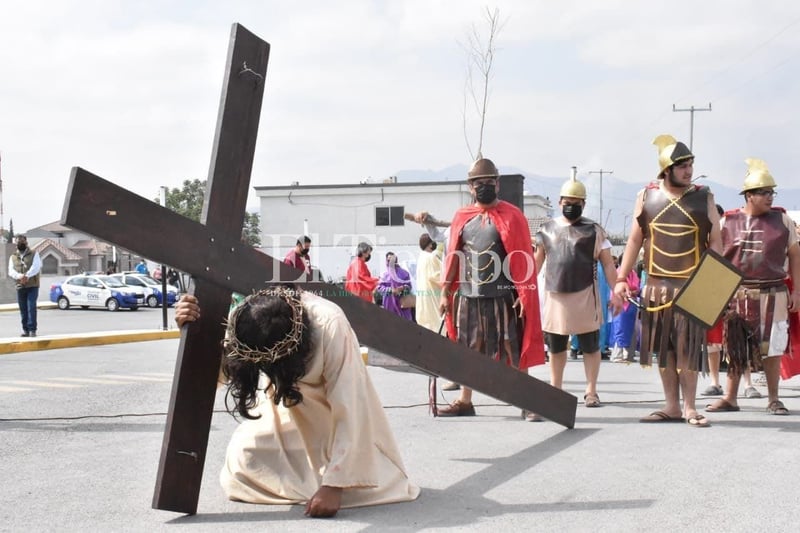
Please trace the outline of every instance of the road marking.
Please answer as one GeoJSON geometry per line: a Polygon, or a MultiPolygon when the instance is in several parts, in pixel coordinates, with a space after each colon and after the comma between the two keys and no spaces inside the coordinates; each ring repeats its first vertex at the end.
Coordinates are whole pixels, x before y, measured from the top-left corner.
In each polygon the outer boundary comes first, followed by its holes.
{"type": "Polygon", "coordinates": [[[52,380],[72,382],[78,383],[89,384],[130,384],[135,382],[133,381],[126,381],[110,379],[84,378],[58,377],[53,378],[48,378],[52,380]]]}
{"type": "Polygon", "coordinates": [[[19,387],[7,386],[0,385],[0,392],[16,392],[31,391],[35,389],[32,389],[19,387]]]}
{"type": "Polygon", "coordinates": [[[33,391],[37,388],[54,388],[71,389],[89,385],[127,385],[145,382],[167,383],[172,381],[172,375],[165,373],[144,373],[144,375],[127,375],[105,374],[94,377],[51,377],[44,381],[16,380],[9,380],[0,382],[0,392],[20,392],[33,391]]]}
{"type": "Polygon", "coordinates": [[[170,378],[129,375],[103,374],[99,377],[104,378],[120,379],[138,381],[161,382],[169,382],[173,380],[170,378]]]}
{"type": "Polygon", "coordinates": [[[80,387],[80,385],[61,383],[45,382],[35,381],[19,380],[15,380],[8,383],[15,385],[25,385],[37,387],[54,388],[76,388],[80,387]]]}

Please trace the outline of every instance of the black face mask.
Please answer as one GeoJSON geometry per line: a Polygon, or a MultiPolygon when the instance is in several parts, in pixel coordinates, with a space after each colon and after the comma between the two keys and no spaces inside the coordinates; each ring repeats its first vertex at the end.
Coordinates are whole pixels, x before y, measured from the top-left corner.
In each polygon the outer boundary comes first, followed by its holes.
{"type": "Polygon", "coordinates": [[[431,252],[435,251],[437,247],[437,243],[436,242],[432,242],[430,246],[431,246],[431,252]]]}
{"type": "Polygon", "coordinates": [[[303,256],[307,256],[309,253],[309,249],[303,248],[302,250],[301,248],[300,255],[303,256]]]}
{"type": "Polygon", "coordinates": [[[370,258],[371,260],[371,255],[367,255],[363,257],[365,262],[369,262],[370,258]]]}
{"type": "Polygon", "coordinates": [[[27,244],[23,243],[18,243],[17,246],[17,248],[20,252],[26,250],[27,248],[27,244]]]}
{"type": "Polygon", "coordinates": [[[574,221],[578,219],[582,216],[582,206],[579,204],[567,204],[562,206],[562,213],[565,218],[571,221],[574,221]]]}
{"type": "Polygon", "coordinates": [[[488,205],[494,202],[497,198],[497,194],[495,189],[495,185],[491,184],[482,184],[475,187],[475,193],[476,199],[479,203],[488,205]]]}

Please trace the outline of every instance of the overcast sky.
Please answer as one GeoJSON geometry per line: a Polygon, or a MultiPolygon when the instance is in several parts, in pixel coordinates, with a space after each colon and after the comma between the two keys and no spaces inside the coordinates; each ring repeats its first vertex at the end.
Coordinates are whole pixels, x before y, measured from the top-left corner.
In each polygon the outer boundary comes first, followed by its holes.
{"type": "MultiPolygon", "coordinates": [[[[272,45],[251,186],[356,182],[365,178],[382,179],[406,169],[441,169],[470,160],[462,125],[466,54],[461,45],[473,23],[483,30],[485,6],[498,7],[505,23],[498,37],[483,152],[501,166],[546,176],[569,176],[569,166],[577,165],[582,179],[590,170],[611,169],[617,179],[644,183],[657,173],[656,150],[650,143],[657,134],[670,133],[688,143],[690,114],[671,109],[712,106],[712,112],[696,112],[694,130],[695,173],[735,187],[743,181],[746,156],[766,159],[779,185],[796,187],[795,156],[799,151],[800,3],[740,0],[648,2],[634,1],[504,1],[493,3],[459,0],[329,1],[209,0],[163,1],[62,0],[49,2],[0,0],[0,140],[5,228],[13,217],[16,232],[60,219],[70,168],[77,165],[148,198],[157,198],[159,186],[179,187],[184,179],[206,179],[231,25],[237,21],[272,45]]],[[[473,120],[468,134],[475,144],[478,135],[473,120]]],[[[249,206],[258,204],[252,191],[249,206]]]]}

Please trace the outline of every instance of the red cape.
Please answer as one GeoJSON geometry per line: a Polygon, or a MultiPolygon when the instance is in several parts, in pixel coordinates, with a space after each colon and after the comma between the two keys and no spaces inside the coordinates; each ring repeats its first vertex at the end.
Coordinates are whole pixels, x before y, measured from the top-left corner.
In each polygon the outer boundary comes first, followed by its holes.
{"type": "Polygon", "coordinates": [[[355,257],[352,261],[348,268],[346,273],[345,290],[357,296],[363,300],[370,303],[373,302],[373,293],[377,286],[379,280],[372,277],[365,261],[359,257],[355,257]]]}
{"type": "MultiPolygon", "coordinates": [[[[789,312],[789,343],[783,357],[781,357],[781,378],[786,380],[795,375],[800,374],[800,313],[796,312],[789,312]]],[[[793,288],[793,284],[791,278],[786,278],[786,283],[791,294],[793,288]]]]}
{"type": "MultiPolygon", "coordinates": [[[[480,213],[486,212],[500,235],[502,243],[507,253],[508,270],[524,309],[524,324],[519,368],[522,370],[545,363],[544,339],[542,334],[537,281],[537,275],[528,223],[522,212],[512,204],[501,200],[496,206],[486,209],[473,205],[459,209],[455,214],[450,227],[450,237],[442,275],[444,280],[450,269],[455,268],[456,276],[452,288],[451,294],[455,294],[462,282],[459,278],[460,269],[458,254],[452,253],[461,248],[461,233],[465,224],[480,213]]],[[[446,315],[449,339],[458,340],[452,313],[446,315]]]]}

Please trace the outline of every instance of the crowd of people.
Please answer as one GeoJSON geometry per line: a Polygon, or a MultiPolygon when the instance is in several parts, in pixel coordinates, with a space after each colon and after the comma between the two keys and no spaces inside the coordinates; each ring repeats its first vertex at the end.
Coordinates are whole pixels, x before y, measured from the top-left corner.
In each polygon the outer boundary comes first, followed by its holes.
{"type": "MultiPolygon", "coordinates": [[[[764,372],[768,391],[768,413],[787,414],[777,395],[780,356],[788,350],[787,309],[794,309],[796,293],[787,291],[785,280],[797,276],[797,230],[790,218],[772,205],[776,184],[763,161],[747,159],[749,166],[741,193],[746,206],[728,213],[715,203],[710,188],[692,183],[694,156],[685,144],[666,134],[656,138],[659,172],[656,178],[637,194],[633,221],[625,251],[618,257],[612,255],[608,235],[599,224],[583,216],[587,188],[573,175],[561,188],[558,205],[561,213],[540,226],[530,243],[504,243],[503,229],[514,223],[519,210],[497,198],[497,170],[487,158],[476,161],[467,178],[475,202],[456,213],[445,231],[428,220],[436,220],[424,211],[412,217],[427,229],[420,237],[420,265],[426,267],[417,275],[418,294],[442,293],[438,313],[431,313],[431,299],[418,299],[425,314],[420,323],[435,331],[446,321],[450,338],[524,371],[531,365],[514,351],[522,348],[519,326],[535,326],[546,347],[552,385],[561,389],[567,357],[582,354],[586,378],[584,406],[600,407],[598,382],[602,352],[616,362],[659,366],[665,398],[664,408],[641,418],[641,422],[685,421],[692,427],[709,427],[709,420],[696,407],[697,373],[710,373],[713,382],[703,395],[724,397],[705,407],[706,412],[735,411],[738,379],[744,375],[747,398],[761,397],[750,378],[750,371],[764,372]],[[707,249],[721,254],[745,276],[737,299],[742,300],[741,290],[774,295],[731,306],[710,331],[687,314],[673,311],[670,303],[695,270],[707,249]],[[531,254],[539,282],[532,282],[542,309],[540,319],[509,320],[527,292],[507,278],[506,259],[519,252],[531,254]],[[735,338],[736,316],[746,307],[751,315],[761,304],[765,318],[759,323],[761,313],[751,316],[746,335],[753,346],[741,356],[742,340],[735,338]],[[446,243],[444,274],[427,271],[436,240],[446,243]],[[765,237],[759,223],[767,216],[782,220],[787,231],[768,231],[770,241],[756,245],[754,239],[765,237]],[[777,329],[778,347],[761,355],[753,339],[759,336],[764,347],[773,334],[763,328],[777,329]],[[727,394],[719,382],[720,362],[729,368],[727,394]]],[[[372,247],[362,242],[347,274],[346,289],[370,302],[379,292],[384,307],[406,318],[412,318],[387,290],[408,292],[411,286],[406,272],[389,266],[379,279],[373,278],[367,266],[372,247]]],[[[462,388],[458,400],[438,410],[439,416],[474,416],[470,389],[462,388]]],[[[528,238],[527,227],[518,226],[512,233],[528,238]]],[[[528,421],[542,420],[536,413],[523,413],[528,421]]],[[[461,389],[458,384],[447,384],[445,390],[461,389]]],[[[537,304],[526,308],[540,316],[537,304]]]]}
{"type": "MultiPolygon", "coordinates": [[[[664,394],[664,407],[639,418],[642,423],[682,422],[693,428],[709,428],[710,422],[696,406],[698,376],[724,353],[728,375],[725,396],[706,406],[705,412],[738,411],[738,382],[747,371],[765,371],[768,392],[767,414],[789,414],[778,393],[782,355],[800,350],[796,322],[800,293],[789,281],[800,279],[800,248],[794,223],[773,203],[777,184],[763,161],[751,159],[741,192],[745,206],[719,214],[711,190],[692,181],[694,155],[685,144],[666,134],[655,138],[660,172],[636,197],[630,234],[623,255],[614,259],[606,230],[583,215],[587,194],[574,173],[560,190],[559,213],[532,235],[522,210],[498,197],[500,175],[493,161],[480,157],[469,170],[466,181],[474,202],[454,212],[450,223],[441,224],[426,211],[412,216],[426,231],[420,235],[414,295],[409,271],[398,265],[394,252],[385,253],[385,270],[376,278],[368,267],[374,248],[367,242],[360,243],[348,269],[345,290],[472,349],[476,354],[523,371],[549,361],[551,386],[561,388],[572,336],[583,354],[586,379],[584,407],[600,408],[601,337],[608,313],[614,317],[607,341],[614,361],[633,362],[658,367],[664,394]],[[714,334],[702,323],[671,305],[709,250],[728,261],[742,276],[741,284],[725,307],[714,334]]],[[[247,297],[230,312],[224,346],[223,372],[235,402],[232,411],[245,419],[230,442],[222,475],[223,486],[231,499],[260,503],[304,503],[309,516],[334,516],[339,508],[415,499],[420,491],[408,478],[381,405],[360,357],[358,341],[343,312],[332,303],[291,286],[277,286],[247,297]]],[[[471,388],[454,384],[460,391],[457,400],[437,410],[442,417],[475,416],[471,388]]],[[[200,302],[186,295],[176,308],[176,319],[181,327],[199,318],[200,302]]],[[[301,270],[307,269],[310,239],[302,237],[285,261],[301,270]]],[[[538,414],[523,412],[523,420],[540,421],[538,414]]]]}

